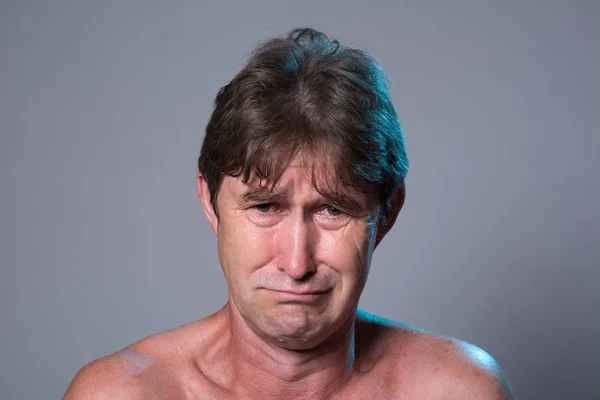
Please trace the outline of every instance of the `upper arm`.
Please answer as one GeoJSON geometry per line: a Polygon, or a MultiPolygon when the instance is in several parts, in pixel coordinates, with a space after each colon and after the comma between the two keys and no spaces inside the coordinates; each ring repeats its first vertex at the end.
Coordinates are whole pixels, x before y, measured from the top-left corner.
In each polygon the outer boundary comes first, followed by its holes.
{"type": "Polygon", "coordinates": [[[89,363],[78,372],[69,386],[62,400],[74,400],[93,399],[97,400],[110,399],[137,399],[141,398],[136,384],[121,373],[122,366],[120,365],[121,361],[115,356],[109,356],[89,363]]]}

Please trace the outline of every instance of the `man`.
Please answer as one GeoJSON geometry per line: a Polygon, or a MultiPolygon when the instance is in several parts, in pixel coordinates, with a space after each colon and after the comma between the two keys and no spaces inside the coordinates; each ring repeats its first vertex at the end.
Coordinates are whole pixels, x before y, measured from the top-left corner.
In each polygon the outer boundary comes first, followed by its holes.
{"type": "Polygon", "coordinates": [[[408,164],[400,124],[388,94],[386,75],[371,57],[359,50],[344,47],[311,29],[298,29],[283,38],[275,38],[261,45],[241,72],[218,93],[199,158],[197,178],[198,195],[218,242],[218,252],[229,290],[229,300],[222,309],[205,319],[144,339],[119,352],[88,364],[79,372],[64,396],[68,399],[511,399],[512,393],[498,365],[486,352],[466,343],[371,315],[356,308],[370,268],[371,254],[393,225],[404,201],[408,164]]]}

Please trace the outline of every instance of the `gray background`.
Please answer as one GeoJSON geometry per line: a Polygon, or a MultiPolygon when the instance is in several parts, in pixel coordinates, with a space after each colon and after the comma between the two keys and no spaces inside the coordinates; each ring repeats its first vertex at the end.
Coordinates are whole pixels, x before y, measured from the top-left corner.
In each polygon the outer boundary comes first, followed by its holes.
{"type": "Polygon", "coordinates": [[[371,277],[361,303],[366,310],[467,340],[486,349],[501,363],[519,399],[599,399],[600,276],[599,69],[599,3],[594,1],[375,1],[289,2],[265,0],[244,2],[64,1],[2,1],[0,7],[0,333],[0,399],[59,399],[77,370],[88,361],[117,350],[143,337],[205,316],[223,306],[227,292],[217,260],[214,238],[195,195],[195,162],[215,93],[239,70],[248,52],[261,40],[308,24],[350,45],[363,47],[376,55],[393,80],[392,95],[404,125],[412,166],[408,180],[406,205],[396,225],[375,254],[371,277]]]}

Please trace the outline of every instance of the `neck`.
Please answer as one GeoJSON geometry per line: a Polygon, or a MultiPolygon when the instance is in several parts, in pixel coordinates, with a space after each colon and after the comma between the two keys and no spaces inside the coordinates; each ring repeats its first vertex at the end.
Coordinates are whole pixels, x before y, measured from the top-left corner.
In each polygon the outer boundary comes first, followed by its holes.
{"type": "Polygon", "coordinates": [[[354,325],[356,310],[339,329],[324,342],[314,348],[306,350],[291,350],[274,345],[263,340],[248,326],[231,300],[230,300],[223,310],[232,333],[229,348],[232,371],[235,377],[234,389],[240,398],[250,399],[254,398],[267,399],[326,399],[346,385],[352,376],[354,356],[354,325]]]}

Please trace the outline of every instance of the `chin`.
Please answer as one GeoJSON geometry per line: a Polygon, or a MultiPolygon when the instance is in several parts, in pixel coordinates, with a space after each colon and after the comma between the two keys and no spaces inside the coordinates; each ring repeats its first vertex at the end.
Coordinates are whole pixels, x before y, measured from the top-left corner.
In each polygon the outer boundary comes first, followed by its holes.
{"type": "Polygon", "coordinates": [[[291,350],[308,350],[318,346],[327,339],[330,333],[334,330],[332,324],[324,321],[322,316],[312,318],[306,313],[298,312],[300,313],[292,313],[280,314],[274,318],[267,318],[262,321],[262,332],[272,344],[291,350]]]}
{"type": "Polygon", "coordinates": [[[282,341],[277,344],[279,347],[287,350],[299,352],[304,351],[308,351],[316,349],[324,341],[310,341],[306,342],[297,340],[286,340],[288,339],[282,341]]]}
{"type": "Polygon", "coordinates": [[[268,335],[271,342],[279,347],[294,351],[309,350],[318,347],[327,337],[321,333],[313,332],[306,332],[298,335],[298,332],[288,331],[281,332],[271,332],[268,335]]]}

